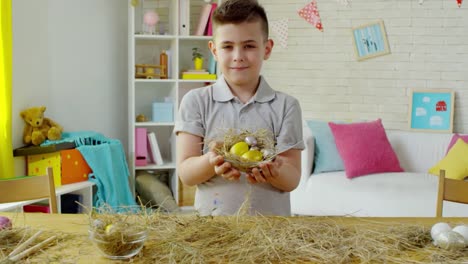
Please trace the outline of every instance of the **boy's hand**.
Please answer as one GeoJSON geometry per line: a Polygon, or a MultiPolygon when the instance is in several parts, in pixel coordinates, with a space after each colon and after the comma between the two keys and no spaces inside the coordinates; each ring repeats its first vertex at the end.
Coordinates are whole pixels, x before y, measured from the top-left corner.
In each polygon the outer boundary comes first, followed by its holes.
{"type": "Polygon", "coordinates": [[[241,174],[237,169],[233,168],[232,167],[231,163],[227,162],[224,161],[224,157],[216,153],[215,153],[214,149],[218,147],[224,143],[221,142],[210,142],[209,146],[210,150],[208,153],[209,157],[209,163],[214,166],[215,173],[220,176],[226,179],[231,180],[238,180],[241,175],[241,174]]]}
{"type": "Polygon", "coordinates": [[[254,184],[259,183],[263,183],[267,182],[271,184],[275,183],[275,182],[279,176],[279,171],[278,169],[280,165],[280,159],[274,159],[276,160],[272,162],[272,161],[260,164],[258,168],[253,168],[251,172],[247,174],[247,179],[250,183],[254,184]]]}

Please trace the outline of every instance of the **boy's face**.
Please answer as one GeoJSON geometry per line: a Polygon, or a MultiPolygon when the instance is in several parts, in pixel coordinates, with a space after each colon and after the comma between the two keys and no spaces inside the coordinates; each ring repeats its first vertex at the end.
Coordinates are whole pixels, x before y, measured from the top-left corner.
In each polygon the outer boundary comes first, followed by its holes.
{"type": "Polygon", "coordinates": [[[265,40],[261,28],[261,23],[259,21],[246,23],[218,25],[216,28],[214,42],[210,41],[209,46],[228,84],[231,86],[250,88],[257,86],[260,72],[263,61],[269,58],[273,45],[273,40],[265,40]]]}

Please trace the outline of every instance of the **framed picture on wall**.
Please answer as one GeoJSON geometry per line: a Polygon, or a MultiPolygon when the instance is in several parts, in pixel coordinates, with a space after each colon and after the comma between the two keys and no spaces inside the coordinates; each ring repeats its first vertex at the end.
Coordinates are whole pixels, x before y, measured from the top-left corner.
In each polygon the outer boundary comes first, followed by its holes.
{"type": "Polygon", "coordinates": [[[421,90],[415,89],[411,91],[409,105],[409,126],[411,130],[422,130],[434,132],[441,132],[452,133],[453,129],[454,103],[454,91],[447,89],[433,89],[421,90]]]}
{"type": "Polygon", "coordinates": [[[352,33],[356,56],[358,61],[359,61],[391,53],[390,52],[389,46],[385,30],[384,23],[381,19],[380,21],[359,26],[352,29],[352,33]]]}

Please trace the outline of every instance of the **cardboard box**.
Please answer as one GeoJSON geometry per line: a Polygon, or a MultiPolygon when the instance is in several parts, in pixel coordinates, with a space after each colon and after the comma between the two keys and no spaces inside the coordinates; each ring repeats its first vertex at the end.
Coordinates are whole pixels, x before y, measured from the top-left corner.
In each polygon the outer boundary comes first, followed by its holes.
{"type": "Polygon", "coordinates": [[[47,167],[52,167],[54,175],[54,182],[56,187],[67,184],[84,181],[88,180],[88,174],[92,172],[91,168],[88,165],[81,154],[77,149],[70,149],[57,152],[33,155],[27,156],[27,169],[28,175],[44,175],[47,167]]]}

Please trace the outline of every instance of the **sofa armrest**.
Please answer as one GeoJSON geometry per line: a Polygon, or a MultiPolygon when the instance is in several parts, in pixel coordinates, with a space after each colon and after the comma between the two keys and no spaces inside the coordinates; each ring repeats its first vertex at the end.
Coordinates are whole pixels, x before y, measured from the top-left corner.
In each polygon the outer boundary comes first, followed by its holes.
{"type": "Polygon", "coordinates": [[[312,172],[313,163],[314,159],[314,138],[310,130],[305,122],[304,121],[303,130],[303,137],[305,148],[302,150],[301,155],[301,177],[300,184],[301,184],[306,181],[310,176],[312,172]]]}

